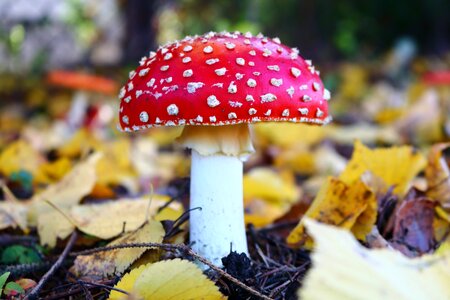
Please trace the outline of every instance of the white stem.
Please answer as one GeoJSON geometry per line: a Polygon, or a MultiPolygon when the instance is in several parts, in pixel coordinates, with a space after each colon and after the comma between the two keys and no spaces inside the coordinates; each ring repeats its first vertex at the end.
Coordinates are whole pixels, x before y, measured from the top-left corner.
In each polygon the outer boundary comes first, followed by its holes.
{"type": "Polygon", "coordinates": [[[190,209],[199,208],[190,212],[190,238],[194,245],[192,249],[218,266],[222,266],[221,258],[228,255],[231,250],[248,254],[244,220],[243,199],[243,162],[237,157],[218,154],[204,156],[192,149],[191,184],[190,209]]]}

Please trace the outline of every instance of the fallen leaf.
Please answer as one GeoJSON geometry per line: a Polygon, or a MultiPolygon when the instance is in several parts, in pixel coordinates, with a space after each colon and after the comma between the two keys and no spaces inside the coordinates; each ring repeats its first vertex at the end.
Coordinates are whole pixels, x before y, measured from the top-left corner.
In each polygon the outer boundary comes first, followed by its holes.
{"type": "Polygon", "coordinates": [[[192,262],[186,260],[176,259],[157,262],[147,266],[136,279],[133,287],[137,294],[147,300],[154,299],[167,300],[172,299],[177,300],[200,299],[226,299],[226,297],[220,293],[218,287],[202,273],[202,271],[192,262]]]}
{"type": "Polygon", "coordinates": [[[312,255],[313,267],[306,276],[303,286],[298,292],[298,297],[305,300],[320,299],[361,299],[412,300],[431,299],[442,300],[450,298],[450,288],[448,284],[450,277],[449,267],[450,263],[450,251],[440,254],[424,256],[414,259],[407,258],[399,252],[389,249],[375,249],[371,250],[363,247],[355,240],[351,233],[345,230],[313,221],[308,219],[304,223],[315,241],[315,248],[312,255]]]}
{"type": "Polygon", "coordinates": [[[428,157],[428,163],[425,169],[425,176],[428,184],[428,188],[426,191],[426,195],[431,198],[437,201],[445,208],[450,210],[450,170],[445,158],[442,156],[442,152],[446,149],[450,147],[450,143],[440,143],[432,146],[429,152],[428,157]]]}
{"type": "Polygon", "coordinates": [[[433,249],[435,244],[433,224],[435,213],[435,209],[436,203],[429,199],[421,197],[402,202],[395,215],[395,223],[392,241],[394,242],[392,246],[409,256],[416,254],[423,254],[433,249]]]}
{"type": "Polygon", "coordinates": [[[65,157],[63,157],[53,162],[47,162],[40,165],[33,179],[36,184],[50,184],[60,180],[71,170],[72,164],[70,160],[65,157]]]}
{"type": "MultiPolygon", "coordinates": [[[[369,171],[384,180],[388,187],[394,186],[394,193],[403,195],[409,187],[411,180],[425,167],[426,161],[422,155],[409,146],[369,149],[360,142],[356,140],[352,157],[343,173],[339,177],[344,183],[351,184],[359,180],[362,174],[369,171]]],[[[388,191],[382,191],[383,194],[388,191]]]]}
{"type": "Polygon", "coordinates": [[[287,212],[293,204],[300,198],[301,192],[295,184],[295,180],[292,173],[287,171],[279,173],[269,168],[254,168],[244,176],[243,182],[244,194],[245,218],[247,224],[251,223],[257,227],[269,224],[287,212]]]}
{"type": "MultiPolygon", "coordinates": [[[[131,270],[130,272],[126,273],[114,287],[123,291],[125,291],[129,293],[133,293],[133,287],[137,279],[147,267],[148,267],[152,264],[147,264],[149,265],[142,265],[138,267],[131,270]]],[[[116,290],[112,290],[110,294],[108,299],[110,300],[114,300],[127,299],[128,297],[127,295],[116,290]]]]}
{"type": "MultiPolygon", "coordinates": [[[[327,182],[323,185],[310,207],[305,213],[305,217],[314,219],[320,222],[337,226],[348,229],[352,229],[356,237],[363,240],[370,231],[376,220],[376,198],[372,191],[363,183],[359,181],[351,185],[349,185],[338,179],[330,177],[327,182]]],[[[287,242],[291,244],[302,243],[307,242],[307,247],[311,247],[311,241],[308,237],[305,230],[303,218],[298,225],[294,228],[287,238],[287,242]]]]}
{"type": "MultiPolygon", "coordinates": [[[[139,247],[134,247],[101,252],[92,255],[82,256],[78,256],[75,261],[72,270],[76,275],[77,277],[84,276],[98,276],[102,278],[105,278],[110,275],[120,275],[149,248],[139,247]]],[[[127,234],[111,242],[107,246],[119,245],[135,243],[161,243],[165,233],[162,224],[157,221],[150,220],[147,224],[133,232],[127,234]]]]}
{"type": "Polygon", "coordinates": [[[76,205],[82,198],[90,193],[95,183],[97,177],[95,167],[98,160],[102,155],[98,153],[94,153],[85,160],[77,164],[63,179],[56,183],[48,186],[45,190],[35,195],[32,199],[32,206],[29,217],[30,223],[34,224],[40,214],[50,210],[54,210],[55,209],[45,202],[48,201],[59,208],[62,209],[76,205]]]}
{"type": "Polygon", "coordinates": [[[123,199],[96,204],[81,205],[73,207],[70,212],[70,216],[77,226],[78,229],[87,234],[98,237],[102,239],[110,239],[122,233],[133,231],[145,223],[147,216],[152,217],[161,215],[167,219],[176,220],[182,213],[182,206],[174,201],[160,212],[157,210],[168,202],[168,196],[153,195],[151,200],[143,198],[139,199],[123,199]]]}
{"type": "Polygon", "coordinates": [[[4,201],[0,203],[0,230],[8,228],[12,228],[14,229],[18,227],[23,231],[27,230],[27,223],[28,205],[16,202],[8,202],[4,201]]]}
{"type": "Polygon", "coordinates": [[[73,231],[75,229],[75,225],[66,217],[69,211],[63,208],[58,211],[51,208],[53,210],[45,211],[41,212],[37,217],[37,229],[39,236],[40,244],[47,246],[51,248],[55,247],[58,239],[63,240],[69,236],[73,231]],[[62,212],[66,214],[64,216],[62,212]]]}

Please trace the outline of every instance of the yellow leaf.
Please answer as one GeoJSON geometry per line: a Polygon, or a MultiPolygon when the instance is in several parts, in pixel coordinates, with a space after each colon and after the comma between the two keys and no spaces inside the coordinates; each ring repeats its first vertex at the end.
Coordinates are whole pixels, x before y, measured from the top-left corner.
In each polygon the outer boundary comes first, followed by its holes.
{"type": "Polygon", "coordinates": [[[98,182],[101,184],[120,184],[128,178],[129,178],[135,175],[131,167],[131,163],[130,159],[131,147],[129,139],[122,138],[122,139],[115,140],[98,146],[98,150],[103,154],[97,165],[98,182]]]}
{"type": "MultiPolygon", "coordinates": [[[[139,199],[123,199],[97,204],[93,204],[74,206],[71,210],[70,215],[77,226],[79,230],[90,235],[98,237],[102,239],[109,239],[125,232],[133,231],[140,227],[146,220],[147,214],[151,217],[156,215],[159,208],[166,204],[168,196],[153,195],[151,201],[145,198],[139,199]]],[[[182,208],[180,204],[173,202],[169,206],[158,213],[163,215],[166,219],[177,219],[182,213],[182,208]]]]}
{"type": "Polygon", "coordinates": [[[430,150],[428,157],[428,164],[425,170],[425,176],[428,184],[428,188],[426,192],[427,196],[439,202],[445,209],[450,209],[450,171],[446,161],[445,157],[442,156],[442,151],[450,147],[450,143],[441,143],[433,146],[430,150]]]}
{"type": "Polygon", "coordinates": [[[383,180],[389,186],[395,186],[394,193],[401,194],[405,193],[409,187],[411,181],[425,166],[425,158],[419,153],[415,152],[413,148],[408,146],[385,148],[370,149],[366,147],[360,142],[356,141],[352,157],[345,170],[341,174],[339,178],[347,184],[351,184],[359,180],[364,172],[369,171],[383,180]]]}
{"type": "MultiPolygon", "coordinates": [[[[359,181],[351,185],[348,185],[340,180],[335,178],[329,178],[327,182],[323,185],[310,207],[305,214],[306,217],[311,218],[323,223],[335,225],[348,229],[353,229],[357,238],[362,239],[370,232],[372,227],[376,220],[376,200],[375,196],[363,182],[359,181]]],[[[306,234],[303,220],[292,230],[287,239],[288,243],[294,244],[298,243],[310,242],[306,234]]],[[[312,246],[308,243],[307,246],[312,246]]]]}
{"type": "Polygon", "coordinates": [[[75,133],[70,140],[65,143],[58,149],[58,153],[60,156],[72,158],[78,157],[83,154],[87,153],[88,151],[93,149],[100,144],[92,135],[87,129],[81,129],[75,133]]]}
{"type": "MultiPolygon", "coordinates": [[[[129,248],[100,252],[96,254],[85,256],[78,256],[74,262],[73,271],[78,276],[95,276],[106,277],[113,274],[120,275],[149,248],[139,247],[129,248]]],[[[161,243],[165,233],[162,224],[157,221],[149,221],[147,224],[135,231],[127,234],[119,238],[108,244],[108,246],[135,243],[161,243]]]]}
{"type": "Polygon", "coordinates": [[[4,149],[0,155],[0,172],[6,176],[10,176],[12,172],[17,172],[21,170],[27,171],[34,174],[42,161],[40,154],[34,149],[28,143],[23,140],[19,140],[10,144],[4,149]]]}
{"type": "MultiPolygon", "coordinates": [[[[74,224],[71,223],[66,216],[65,216],[59,211],[53,209],[55,208],[50,208],[53,210],[45,211],[41,212],[37,217],[37,228],[40,240],[40,245],[45,245],[52,248],[56,245],[58,239],[62,240],[68,237],[72,233],[75,228],[74,224]]],[[[67,216],[68,212],[67,209],[61,209],[67,216]]]]}
{"type": "MultiPolygon", "coordinates": [[[[121,279],[114,287],[121,290],[125,291],[129,293],[133,293],[133,286],[137,279],[142,273],[150,264],[146,265],[142,265],[138,267],[133,269],[129,272],[124,275],[121,279]]],[[[115,290],[112,290],[110,294],[108,299],[111,300],[117,300],[126,299],[128,298],[126,294],[119,292],[115,290]]]]}
{"type": "Polygon", "coordinates": [[[243,180],[244,192],[244,199],[260,198],[269,201],[277,203],[291,203],[297,201],[300,195],[300,190],[295,186],[294,177],[290,172],[278,173],[269,168],[254,168],[244,176],[243,180]]]}
{"type": "Polygon", "coordinates": [[[38,215],[50,210],[55,210],[45,201],[49,201],[59,208],[61,209],[73,206],[79,203],[82,198],[90,193],[95,183],[97,177],[96,175],[95,166],[101,155],[97,153],[94,153],[85,160],[81,162],[77,165],[60,181],[47,187],[44,191],[35,195],[32,199],[32,206],[29,217],[31,223],[35,225],[38,215]]]}
{"type": "Polygon", "coordinates": [[[414,259],[409,258],[396,251],[389,249],[368,249],[360,245],[348,231],[315,222],[307,219],[305,223],[308,230],[315,240],[315,247],[312,257],[313,267],[306,276],[303,287],[298,292],[299,298],[304,300],[325,299],[355,299],[376,300],[380,299],[393,300],[450,299],[450,287],[448,283],[450,279],[449,267],[450,263],[450,251],[440,254],[430,255],[414,259]]]}
{"type": "Polygon", "coordinates": [[[275,166],[282,168],[287,168],[298,174],[304,174],[306,175],[313,174],[316,169],[315,166],[315,157],[312,151],[310,151],[304,147],[301,147],[301,149],[294,148],[290,148],[276,156],[274,162],[275,166]]]}
{"type": "Polygon", "coordinates": [[[137,278],[134,285],[134,289],[138,295],[142,297],[146,300],[156,299],[161,300],[177,300],[200,299],[208,300],[221,299],[227,299],[219,291],[212,281],[208,279],[196,265],[190,261],[178,259],[163,261],[148,265],[137,278]]]}
{"type": "Polygon", "coordinates": [[[2,201],[0,204],[0,230],[8,228],[12,228],[14,229],[18,227],[23,231],[27,230],[27,220],[28,206],[24,204],[16,202],[10,202],[2,201]]]}

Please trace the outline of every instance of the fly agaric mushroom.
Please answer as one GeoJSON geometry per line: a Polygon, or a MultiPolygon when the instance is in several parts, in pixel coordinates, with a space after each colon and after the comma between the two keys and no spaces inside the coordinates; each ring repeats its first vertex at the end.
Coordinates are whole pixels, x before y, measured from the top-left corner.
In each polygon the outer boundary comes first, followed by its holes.
{"type": "Polygon", "coordinates": [[[157,126],[185,126],[179,140],[182,145],[192,149],[191,184],[190,207],[201,209],[190,211],[190,237],[193,249],[217,265],[221,265],[221,258],[227,255],[231,249],[238,252],[248,253],[245,231],[243,204],[243,161],[253,150],[249,129],[249,123],[279,121],[318,124],[323,125],[331,120],[328,111],[329,91],[325,89],[311,61],[303,60],[296,49],[292,49],[280,43],[279,38],[269,39],[261,34],[257,35],[224,32],[211,33],[201,36],[188,37],[161,47],[147,57],[143,57],[138,68],[130,73],[129,80],[120,92],[120,126],[123,131],[134,131],[157,126]]]}

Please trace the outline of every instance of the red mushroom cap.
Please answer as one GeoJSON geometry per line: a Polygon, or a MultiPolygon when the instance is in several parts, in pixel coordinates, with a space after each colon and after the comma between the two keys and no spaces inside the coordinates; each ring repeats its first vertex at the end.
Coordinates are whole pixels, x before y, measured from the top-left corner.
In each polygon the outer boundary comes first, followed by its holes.
{"type": "Polygon", "coordinates": [[[430,85],[437,85],[450,86],[450,70],[445,70],[441,71],[428,72],[422,77],[422,81],[430,85]]]}
{"type": "Polygon", "coordinates": [[[296,50],[281,44],[278,38],[270,39],[260,35],[253,37],[250,33],[245,34],[224,32],[186,38],[164,46],[141,60],[138,68],[130,73],[129,82],[120,90],[120,125],[124,131],[133,131],[154,126],[199,125],[225,125],[266,121],[283,121],[327,124],[331,118],[328,114],[328,101],[330,96],[319,77],[319,73],[309,61],[301,58],[296,50]]]}

